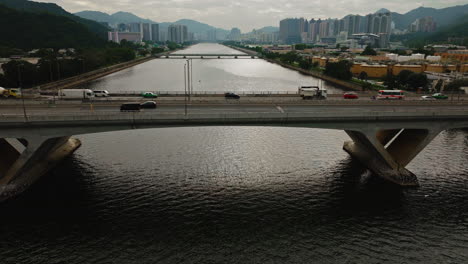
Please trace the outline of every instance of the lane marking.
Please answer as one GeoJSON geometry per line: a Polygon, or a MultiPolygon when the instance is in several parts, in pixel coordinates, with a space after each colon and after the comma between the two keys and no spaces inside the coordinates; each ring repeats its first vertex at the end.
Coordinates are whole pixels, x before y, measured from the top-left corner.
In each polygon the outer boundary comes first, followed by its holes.
{"type": "Polygon", "coordinates": [[[285,112],[280,106],[276,106],[276,108],[277,108],[279,112],[284,113],[285,112]]]}

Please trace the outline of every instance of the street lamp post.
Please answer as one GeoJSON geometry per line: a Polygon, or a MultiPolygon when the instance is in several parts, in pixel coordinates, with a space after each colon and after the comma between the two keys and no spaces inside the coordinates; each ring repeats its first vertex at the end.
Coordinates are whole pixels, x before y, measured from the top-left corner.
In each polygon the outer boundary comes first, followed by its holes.
{"type": "Polygon", "coordinates": [[[22,79],[21,70],[21,66],[18,62],[17,66],[18,66],[17,72],[18,70],[18,82],[19,90],[21,95],[22,101],[23,112],[25,121],[28,122],[28,120],[25,105],[24,97],[22,87],[22,79]]]}
{"type": "Polygon", "coordinates": [[[188,69],[187,64],[184,64],[184,92],[185,108],[184,106],[185,112],[185,116],[187,116],[187,67],[188,69]]]}

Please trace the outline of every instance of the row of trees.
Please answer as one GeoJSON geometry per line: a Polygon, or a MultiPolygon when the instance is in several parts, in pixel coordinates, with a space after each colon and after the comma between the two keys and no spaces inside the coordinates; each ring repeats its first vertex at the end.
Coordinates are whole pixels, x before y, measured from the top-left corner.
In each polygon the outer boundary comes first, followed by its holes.
{"type": "Polygon", "coordinates": [[[69,56],[63,57],[55,51],[42,50],[37,53],[42,56],[36,65],[23,60],[14,60],[2,65],[4,74],[0,74],[0,86],[5,87],[17,87],[21,86],[26,88],[61,79],[71,77],[76,75],[103,67],[132,60],[136,58],[135,50],[126,43],[123,43],[123,45],[113,44],[101,49],[97,48],[93,49],[77,50],[74,56],[69,56]]]}
{"type": "Polygon", "coordinates": [[[390,89],[403,89],[413,91],[420,89],[427,90],[429,82],[426,74],[422,73],[415,73],[411,71],[407,70],[402,70],[399,74],[395,76],[390,74],[385,77],[384,84],[390,89]]]}

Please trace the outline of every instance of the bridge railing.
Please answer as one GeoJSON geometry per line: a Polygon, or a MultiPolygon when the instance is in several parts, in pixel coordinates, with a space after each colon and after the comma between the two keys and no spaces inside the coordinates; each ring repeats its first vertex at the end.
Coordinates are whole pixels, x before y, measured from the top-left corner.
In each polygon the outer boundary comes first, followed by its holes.
{"type": "MultiPolygon", "coordinates": [[[[161,96],[184,96],[186,92],[182,91],[160,91],[154,90],[156,91],[109,91],[110,95],[119,96],[127,96],[125,95],[131,96],[140,95],[147,92],[152,92],[161,96]]],[[[279,95],[298,95],[298,91],[240,91],[235,93],[241,96],[258,96],[279,95]]],[[[193,91],[190,95],[199,96],[204,96],[208,95],[213,96],[224,96],[224,94],[233,91],[193,91]]]]}

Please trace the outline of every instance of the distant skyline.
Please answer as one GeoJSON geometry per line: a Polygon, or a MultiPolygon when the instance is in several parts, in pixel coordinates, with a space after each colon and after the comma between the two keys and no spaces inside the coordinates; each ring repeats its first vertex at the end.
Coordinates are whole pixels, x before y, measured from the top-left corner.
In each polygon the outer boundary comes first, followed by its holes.
{"type": "Polygon", "coordinates": [[[35,0],[39,2],[56,3],[69,12],[73,13],[86,10],[103,12],[111,14],[119,11],[130,12],[140,17],[150,19],[157,22],[172,22],[182,19],[191,19],[217,27],[229,30],[234,27],[240,28],[242,32],[246,32],[267,26],[279,26],[279,20],[290,17],[319,18],[341,18],[349,14],[359,14],[363,15],[375,12],[382,8],[403,14],[411,10],[422,6],[426,7],[441,8],[467,4],[466,0],[432,0],[418,1],[398,0],[386,1],[364,0],[330,0],[326,1],[316,0],[278,0],[274,1],[262,0],[134,0],[35,0]]]}

